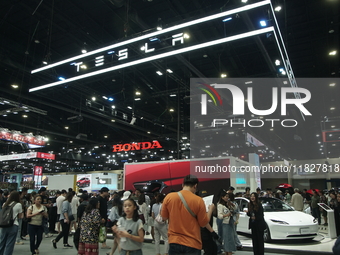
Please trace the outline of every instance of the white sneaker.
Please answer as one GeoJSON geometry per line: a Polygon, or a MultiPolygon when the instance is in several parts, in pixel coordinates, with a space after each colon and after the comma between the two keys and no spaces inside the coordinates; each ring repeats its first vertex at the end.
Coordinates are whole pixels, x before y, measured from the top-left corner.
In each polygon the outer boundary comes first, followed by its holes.
{"type": "Polygon", "coordinates": [[[24,245],[24,242],[17,242],[14,244],[19,245],[24,245]]]}
{"type": "Polygon", "coordinates": [[[53,237],[53,235],[49,233],[47,234],[45,234],[45,238],[53,237]]]}

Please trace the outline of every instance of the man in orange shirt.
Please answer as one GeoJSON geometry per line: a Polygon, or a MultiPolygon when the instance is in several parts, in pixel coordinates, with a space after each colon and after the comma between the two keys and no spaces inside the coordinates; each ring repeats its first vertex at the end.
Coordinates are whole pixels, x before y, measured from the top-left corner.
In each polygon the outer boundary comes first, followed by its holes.
{"type": "Polygon", "coordinates": [[[203,199],[195,194],[197,189],[198,181],[197,176],[189,175],[184,178],[183,184],[183,188],[180,192],[183,196],[189,207],[196,216],[191,215],[184,205],[178,193],[174,192],[167,195],[163,201],[161,215],[164,221],[165,220],[169,219],[168,237],[169,245],[169,255],[185,254],[186,255],[201,255],[202,243],[200,231],[200,227],[206,227],[212,234],[212,238],[216,239],[220,238],[213,230],[209,224],[209,220],[211,216],[214,206],[213,204],[209,206],[209,210],[206,214],[206,208],[203,199]]]}

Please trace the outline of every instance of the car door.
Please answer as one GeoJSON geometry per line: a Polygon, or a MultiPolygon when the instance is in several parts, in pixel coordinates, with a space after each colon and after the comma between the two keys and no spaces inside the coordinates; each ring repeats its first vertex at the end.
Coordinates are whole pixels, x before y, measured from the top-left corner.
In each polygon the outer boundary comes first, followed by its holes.
{"type": "Polygon", "coordinates": [[[242,198],[238,199],[237,200],[239,206],[240,212],[239,223],[237,226],[237,231],[246,233],[250,233],[249,228],[248,230],[249,217],[247,216],[247,212],[246,212],[243,210],[248,208],[248,202],[246,199],[242,198]]]}

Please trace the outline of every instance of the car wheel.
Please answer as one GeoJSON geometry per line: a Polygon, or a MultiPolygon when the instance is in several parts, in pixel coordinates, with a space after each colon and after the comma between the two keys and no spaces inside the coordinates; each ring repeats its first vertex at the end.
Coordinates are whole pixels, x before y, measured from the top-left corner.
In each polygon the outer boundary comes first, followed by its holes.
{"type": "Polygon", "coordinates": [[[264,231],[264,242],[268,242],[267,243],[271,241],[270,231],[268,226],[266,223],[266,227],[264,231]]]}

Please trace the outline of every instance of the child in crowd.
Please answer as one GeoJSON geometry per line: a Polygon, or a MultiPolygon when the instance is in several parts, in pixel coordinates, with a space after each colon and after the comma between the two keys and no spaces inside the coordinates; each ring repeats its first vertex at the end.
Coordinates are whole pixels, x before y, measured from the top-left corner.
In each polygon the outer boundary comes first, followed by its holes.
{"type": "Polygon", "coordinates": [[[118,221],[117,226],[113,226],[112,229],[118,236],[120,239],[120,244],[121,250],[120,255],[142,255],[142,244],[144,240],[144,232],[142,220],[139,217],[137,203],[131,198],[129,198],[123,202],[123,212],[122,216],[118,221]]]}

